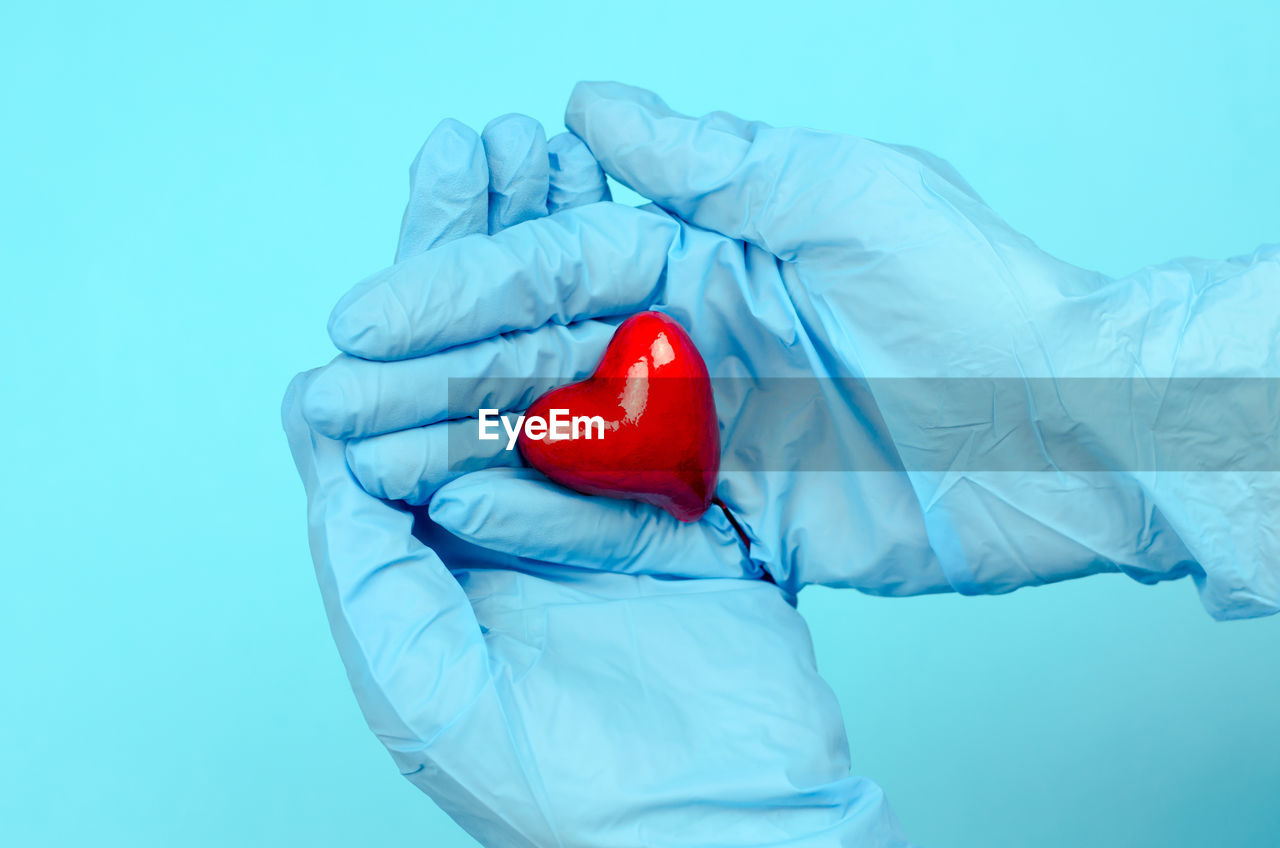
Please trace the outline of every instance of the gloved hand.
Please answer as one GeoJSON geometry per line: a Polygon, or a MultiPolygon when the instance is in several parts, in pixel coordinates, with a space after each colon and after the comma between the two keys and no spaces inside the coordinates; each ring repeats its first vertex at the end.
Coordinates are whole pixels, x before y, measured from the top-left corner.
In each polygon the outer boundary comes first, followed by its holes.
{"type": "MultiPolygon", "coordinates": [[[[364,716],[404,773],[482,843],[495,846],[905,845],[876,784],[851,776],[841,716],[832,693],[816,672],[807,628],[782,591],[764,581],[738,579],[675,580],[573,569],[552,561],[510,557],[461,542],[430,521],[425,510],[403,508],[371,496],[352,478],[345,443],[316,433],[302,417],[300,400],[317,371],[297,376],[283,400],[284,427],[307,494],[311,549],[331,628],[364,716]]],[[[452,239],[514,225],[601,195],[607,190],[595,163],[575,138],[552,139],[551,169],[537,124],[518,115],[490,124],[482,139],[454,121],[438,126],[413,165],[411,196],[396,257],[403,264],[452,239]]],[[[689,545],[690,537],[667,534],[650,540],[652,554],[691,574],[742,574],[745,556],[731,529],[715,544],[689,545]]],[[[327,372],[360,364],[341,357],[327,372]]],[[[621,526],[638,519],[624,511],[614,516],[621,526]]]]}
{"type": "MultiPolygon", "coordinates": [[[[458,243],[456,251],[374,276],[338,303],[330,330],[338,347],[368,359],[402,361],[327,372],[306,401],[311,422],[333,436],[366,438],[353,450],[353,469],[370,490],[423,503],[452,475],[420,458],[424,424],[468,430],[477,404],[517,409],[550,384],[585,377],[604,347],[599,319],[647,308],[663,309],[689,328],[715,379],[726,469],[718,494],[748,529],[752,559],[791,591],[815,582],[886,594],[998,592],[1115,569],[1148,583],[1192,574],[1208,610],[1220,619],[1272,613],[1280,606],[1280,540],[1266,530],[1280,500],[1274,473],[1172,469],[1142,422],[1107,433],[1062,378],[1102,378],[1119,422],[1139,417],[1134,385],[1149,392],[1144,408],[1165,412],[1161,377],[1275,377],[1280,249],[1222,263],[1179,262],[1115,280],[1057,261],[1003,223],[949,165],[921,151],[799,129],[776,129],[717,113],[695,120],[676,114],[650,93],[617,84],[581,84],[570,101],[566,121],[611,175],[662,207],[636,212],[598,203],[515,228],[489,242],[458,243]],[[533,379],[523,395],[501,380],[453,404],[423,402],[430,381],[501,348],[533,379]],[[986,405],[968,403],[949,421],[928,379],[1004,381],[986,405]],[[1044,446],[1038,469],[983,463],[1006,442],[1044,446]],[[761,387],[781,386],[785,404],[760,404],[761,387]],[[1088,461],[1064,469],[1055,457],[1080,450],[1088,461]],[[815,443],[825,470],[810,470],[815,443]]],[[[454,533],[488,547],[592,567],[664,572],[676,566],[645,554],[650,537],[705,535],[705,526],[679,527],[660,514],[573,494],[500,468],[458,478],[434,494],[431,514],[454,533]],[[598,531],[627,517],[632,525],[616,536],[598,531]],[[619,557],[619,539],[635,539],[619,557]]],[[[1200,413],[1175,428],[1190,445],[1220,442],[1227,418],[1200,413]]],[[[509,462],[493,455],[454,468],[509,462]]],[[[487,373],[521,376],[506,364],[487,373]]]]}

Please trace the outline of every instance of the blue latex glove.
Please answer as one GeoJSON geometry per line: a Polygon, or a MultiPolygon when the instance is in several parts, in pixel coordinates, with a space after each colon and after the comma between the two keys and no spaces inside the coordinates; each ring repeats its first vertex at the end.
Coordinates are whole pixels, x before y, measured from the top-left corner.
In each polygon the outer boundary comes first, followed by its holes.
{"type": "MultiPolygon", "coordinates": [[[[759,579],[676,580],[575,569],[553,561],[510,557],[461,542],[430,521],[425,511],[402,508],[370,495],[351,476],[345,443],[318,435],[302,417],[300,398],[316,371],[297,376],[283,400],[284,427],[307,495],[311,550],[332,631],[364,715],[403,773],[481,842],[495,846],[905,846],[878,786],[850,775],[842,718],[832,692],[816,672],[808,630],[782,590],[759,579]]],[[[543,147],[541,129],[528,118],[510,116],[487,127],[483,139],[453,121],[438,126],[417,158],[397,258],[406,264],[453,239],[510,226],[599,197],[607,190],[595,162],[572,136],[543,147]]],[[[651,538],[651,553],[693,574],[744,573],[745,554],[730,530],[714,544],[690,545],[684,535],[651,538]]],[[[328,371],[359,365],[341,358],[328,371]]]]}
{"type": "MultiPolygon", "coordinates": [[[[368,359],[401,361],[325,372],[306,403],[313,424],[334,436],[368,438],[353,456],[356,475],[373,491],[430,503],[432,517],[457,534],[487,547],[586,566],[672,573],[681,563],[647,555],[652,537],[706,535],[706,526],[680,527],[654,511],[565,492],[514,470],[488,470],[450,481],[426,463],[407,468],[405,442],[474,413],[478,402],[516,409],[549,383],[584,377],[603,348],[598,319],[652,307],[666,311],[688,327],[715,378],[727,468],[718,493],[748,530],[752,560],[790,590],[815,582],[886,594],[997,592],[1117,569],[1147,583],[1191,574],[1209,611],[1220,619],[1268,614],[1280,607],[1280,538],[1268,530],[1280,504],[1280,487],[1273,473],[1143,470],[1106,462],[1111,454],[1152,455],[1140,431],[1120,446],[1080,425],[1079,407],[1060,410],[989,408],[978,419],[938,420],[935,399],[885,390],[893,378],[1002,378],[1056,390],[1065,376],[1154,381],[1167,377],[1275,377],[1279,368],[1280,249],[1224,262],[1179,261],[1116,280],[1053,259],[1006,225],[947,164],[921,151],[799,129],[776,129],[717,113],[695,120],[675,113],[649,92],[615,84],[581,84],[570,101],[566,121],[611,175],[662,207],[640,212],[603,203],[582,207],[376,275],[339,302],[329,328],[338,347],[368,359]],[[751,378],[776,377],[799,383],[833,377],[868,377],[869,395],[818,382],[823,411],[756,427],[748,414],[751,378]],[[975,467],[966,458],[992,451],[1014,430],[1069,448],[1077,438],[1103,470],[1057,470],[1047,448],[1044,470],[1012,474],[975,467]],[[433,375],[455,374],[502,348],[534,379],[527,396],[502,385],[447,404],[422,401],[433,375]],[[901,463],[899,453],[929,460],[899,472],[804,472],[804,452],[786,453],[819,433],[853,457],[882,455],[886,469],[901,463]],[[619,539],[636,539],[620,558],[619,539]],[[751,469],[761,455],[773,470],[751,469]]],[[[1214,442],[1226,418],[1201,415],[1189,424],[1191,441],[1214,442]]],[[[468,467],[511,462],[497,455],[468,467]]]]}

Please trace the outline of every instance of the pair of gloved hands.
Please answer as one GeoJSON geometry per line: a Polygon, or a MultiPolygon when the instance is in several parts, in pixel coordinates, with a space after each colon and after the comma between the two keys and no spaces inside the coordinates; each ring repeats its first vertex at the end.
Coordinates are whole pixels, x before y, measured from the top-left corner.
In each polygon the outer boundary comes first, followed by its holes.
{"type": "MultiPolygon", "coordinates": [[[[580,84],[569,101],[566,132],[547,143],[536,121],[508,115],[477,135],[452,121],[439,125],[415,160],[396,264],[360,284],[335,307],[329,333],[345,355],[294,380],[284,400],[285,429],[308,495],[312,552],[333,632],[366,717],[405,773],[483,843],[506,845],[903,845],[878,786],[851,776],[840,711],[817,670],[793,594],[813,582],[890,595],[999,591],[1117,568],[1147,581],[1193,574],[1212,613],[1225,617],[1275,611],[1279,586],[1266,544],[1215,520],[1204,490],[1224,509],[1274,512],[1276,494],[1237,479],[1102,472],[1025,474],[972,471],[935,454],[999,442],[1005,421],[963,421],[971,436],[958,448],[948,425],[921,427],[927,396],[878,391],[876,380],[930,377],[1050,379],[1064,373],[1124,377],[1185,369],[1184,353],[1215,344],[1219,366],[1254,362],[1258,341],[1218,338],[1200,303],[1185,297],[1226,272],[1174,264],[1117,282],[1052,259],[1005,225],[948,165],[920,151],[803,130],[776,129],[718,113],[694,120],[674,113],[652,94],[616,84],[580,84]],[[583,378],[593,369],[619,320],[646,307],[665,311],[688,328],[715,379],[726,469],[717,494],[747,532],[747,545],[719,509],[687,525],[648,505],[576,495],[545,481],[500,447],[459,459],[448,448],[480,406],[519,409],[550,387],[583,378]],[[808,390],[821,414],[771,415],[762,428],[753,391],[771,380],[808,390]],[[609,202],[602,169],[656,204],[639,210],[609,202]],[[802,447],[826,441],[839,473],[809,467],[802,447]]],[[[1275,250],[1228,268],[1240,304],[1275,283],[1275,250]]],[[[1048,439],[1073,437],[1069,416],[1044,425],[1048,439]]]]}

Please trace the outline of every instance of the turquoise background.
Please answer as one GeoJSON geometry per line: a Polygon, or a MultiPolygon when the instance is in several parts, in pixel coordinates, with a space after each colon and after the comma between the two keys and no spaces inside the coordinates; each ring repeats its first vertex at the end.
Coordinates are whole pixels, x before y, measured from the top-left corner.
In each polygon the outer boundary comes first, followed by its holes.
{"type": "MultiPolygon", "coordinates": [[[[1183,254],[1225,257],[1280,238],[1280,11],[1272,0],[1204,2],[703,4],[650,2],[622,4],[5,4],[0,12],[1,396],[5,430],[0,608],[0,842],[9,845],[470,845],[469,839],[398,774],[361,719],[328,634],[306,549],[302,495],[278,423],[278,400],[290,376],[332,355],[323,327],[330,306],[351,283],[390,261],[405,195],[407,165],[433,124],[448,115],[478,127],[500,112],[527,111],[557,131],[567,93],[578,78],[615,78],[653,88],[685,112],[721,108],[780,124],[797,123],[922,146],[950,159],[997,210],[1059,257],[1117,274],[1183,254]]],[[[847,717],[855,770],[882,782],[912,838],[931,846],[1276,846],[1280,832],[1280,620],[1213,624],[1186,582],[1150,589],[1110,576],[992,599],[885,600],[811,589],[801,603],[847,717]]]]}

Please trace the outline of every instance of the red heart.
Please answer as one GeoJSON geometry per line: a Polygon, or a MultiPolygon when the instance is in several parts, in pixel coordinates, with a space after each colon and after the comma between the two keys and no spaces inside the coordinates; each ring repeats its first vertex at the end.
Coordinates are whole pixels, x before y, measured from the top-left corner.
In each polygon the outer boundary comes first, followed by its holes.
{"type": "Polygon", "coordinates": [[[560,411],[559,421],[598,415],[604,424],[562,427],[539,438],[530,437],[527,427],[520,429],[519,447],[526,460],[553,481],[586,494],[635,499],[659,506],[683,522],[700,519],[713,500],[720,459],[719,433],[709,376],[704,361],[685,330],[669,316],[651,311],[636,314],[620,324],[594,373],[584,381],[549,391],[533,403],[526,412],[527,421],[536,416],[550,422],[552,409],[560,411]]]}

